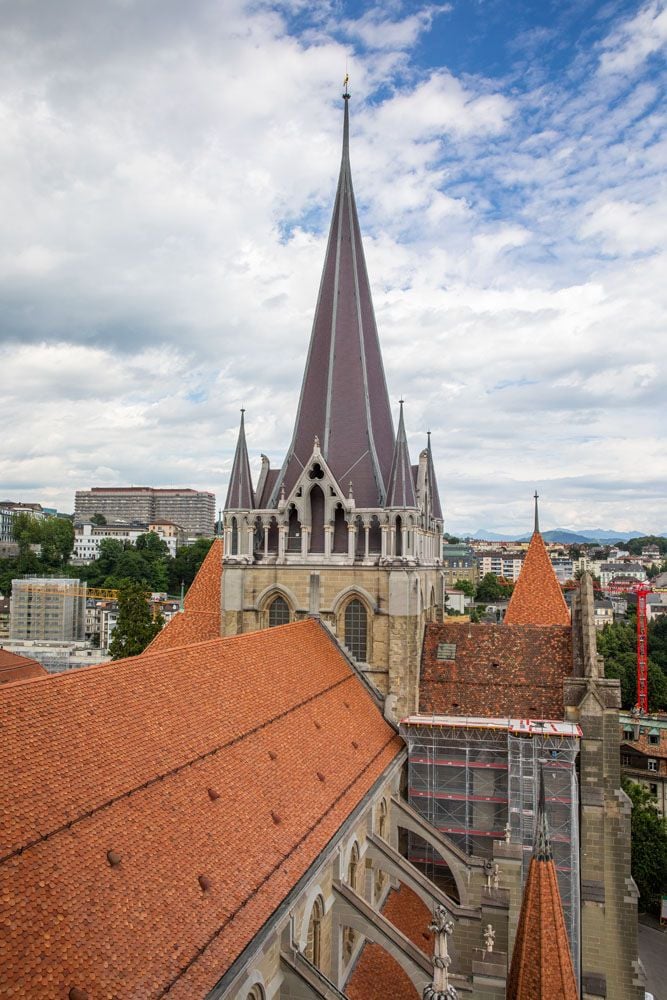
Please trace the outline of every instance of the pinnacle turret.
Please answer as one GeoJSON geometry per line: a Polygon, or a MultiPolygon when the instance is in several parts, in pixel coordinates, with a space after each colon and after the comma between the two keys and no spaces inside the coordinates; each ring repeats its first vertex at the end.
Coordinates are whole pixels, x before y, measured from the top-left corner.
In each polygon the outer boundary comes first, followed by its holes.
{"type": "Polygon", "coordinates": [[[412,470],[404,424],[403,405],[403,400],[400,400],[400,411],[398,428],[387,492],[386,506],[391,507],[417,507],[412,470]]]}
{"type": "Polygon", "coordinates": [[[254,509],[255,505],[251,474],[245,435],[244,418],[245,409],[241,409],[241,418],[238,438],[229,484],[225,506],[225,509],[243,510],[254,509]]]}

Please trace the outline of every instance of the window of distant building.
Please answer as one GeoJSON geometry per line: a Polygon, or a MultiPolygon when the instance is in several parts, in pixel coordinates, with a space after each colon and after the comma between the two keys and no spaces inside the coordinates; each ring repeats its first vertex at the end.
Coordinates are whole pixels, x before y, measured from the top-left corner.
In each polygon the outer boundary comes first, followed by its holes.
{"type": "Polygon", "coordinates": [[[649,744],[656,745],[660,743],[660,738],[659,733],[649,733],[649,737],[648,740],[649,744]]]}
{"type": "Polygon", "coordinates": [[[355,598],[349,602],[345,610],[344,621],[344,642],[352,656],[358,661],[365,662],[367,658],[367,646],[368,618],[366,609],[360,600],[355,598]]]}
{"type": "Polygon", "coordinates": [[[649,788],[651,795],[657,798],[658,792],[658,785],[655,783],[649,783],[649,788]]]}
{"type": "Polygon", "coordinates": [[[629,755],[625,754],[623,755],[622,756],[622,765],[625,766],[629,766],[631,761],[631,759],[629,755]]]}
{"type": "Polygon", "coordinates": [[[269,607],[269,612],[268,621],[269,627],[272,627],[289,623],[290,619],[290,612],[288,604],[282,596],[277,596],[272,602],[269,607]]]}
{"type": "Polygon", "coordinates": [[[656,772],[657,770],[657,761],[658,760],[649,758],[647,764],[647,769],[650,771],[656,772]]]}

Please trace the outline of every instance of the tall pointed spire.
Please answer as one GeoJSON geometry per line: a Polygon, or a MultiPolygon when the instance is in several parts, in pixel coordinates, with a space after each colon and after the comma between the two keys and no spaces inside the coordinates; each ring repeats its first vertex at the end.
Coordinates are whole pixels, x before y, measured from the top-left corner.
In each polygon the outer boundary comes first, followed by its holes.
{"type": "Polygon", "coordinates": [[[506,991],[507,1000],[577,1000],[578,993],[552,851],[546,814],[543,771],[540,766],[540,787],[533,852],[524,892],[506,991]]]}
{"type": "Polygon", "coordinates": [[[534,512],[534,532],[539,534],[539,517],[538,504],[539,494],[535,490],[534,499],[534,505],[535,503],[534,512]]]}
{"type": "Polygon", "coordinates": [[[428,473],[429,486],[431,501],[431,513],[433,518],[442,520],[442,511],[432,455],[431,444],[431,433],[430,429],[427,433],[428,473]]]}
{"type": "Polygon", "coordinates": [[[399,422],[387,492],[386,507],[417,507],[412,470],[404,424],[403,405],[402,398],[399,403],[400,407],[399,422]]]}
{"type": "Polygon", "coordinates": [[[570,614],[543,539],[539,531],[537,504],[538,496],[535,492],[535,530],[532,536],[521,571],[508,605],[503,624],[520,625],[570,625],[570,614]]]}
{"type": "Polygon", "coordinates": [[[228,489],[225,506],[225,510],[241,510],[254,509],[255,505],[251,474],[245,435],[244,420],[245,409],[241,409],[241,418],[238,438],[228,489]]]}
{"type": "Polygon", "coordinates": [[[323,271],[292,442],[270,499],[270,506],[277,505],[279,484],[283,482],[288,494],[311,455],[314,436],[319,437],[322,454],[339,484],[353,478],[356,503],[361,507],[378,507],[385,503],[394,445],[393,425],[351,177],[349,153],[349,93],[345,84],[342,160],[323,271]]]}

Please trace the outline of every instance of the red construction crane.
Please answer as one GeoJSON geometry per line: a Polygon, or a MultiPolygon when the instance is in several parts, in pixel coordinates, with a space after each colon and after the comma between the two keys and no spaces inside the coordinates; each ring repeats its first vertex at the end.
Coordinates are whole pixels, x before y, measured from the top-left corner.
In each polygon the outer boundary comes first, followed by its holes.
{"type": "Polygon", "coordinates": [[[639,583],[632,589],[637,597],[637,625],[636,629],[637,667],[637,706],[640,712],[648,713],[648,649],[647,606],[647,595],[652,592],[652,587],[645,583],[639,583]]]}

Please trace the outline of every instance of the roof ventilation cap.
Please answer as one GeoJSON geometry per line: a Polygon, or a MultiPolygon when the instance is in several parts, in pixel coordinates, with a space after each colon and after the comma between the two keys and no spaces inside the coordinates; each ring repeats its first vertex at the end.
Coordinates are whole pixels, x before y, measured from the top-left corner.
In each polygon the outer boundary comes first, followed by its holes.
{"type": "Polygon", "coordinates": [[[84,990],[78,987],[71,987],[68,994],[69,1000],[88,1000],[88,993],[84,990]]]}
{"type": "Polygon", "coordinates": [[[208,891],[211,887],[212,883],[210,878],[206,874],[201,874],[198,878],[199,884],[203,892],[208,891]]]}
{"type": "Polygon", "coordinates": [[[281,818],[276,812],[272,810],[271,813],[271,817],[273,822],[277,825],[281,823],[281,818]]]}
{"type": "Polygon", "coordinates": [[[108,863],[111,867],[116,867],[120,865],[121,859],[121,855],[116,852],[112,850],[109,850],[106,855],[108,863]]]}
{"type": "Polygon", "coordinates": [[[208,789],[208,794],[211,801],[215,801],[216,800],[220,797],[220,793],[215,790],[214,788],[210,787],[208,789]]]}

